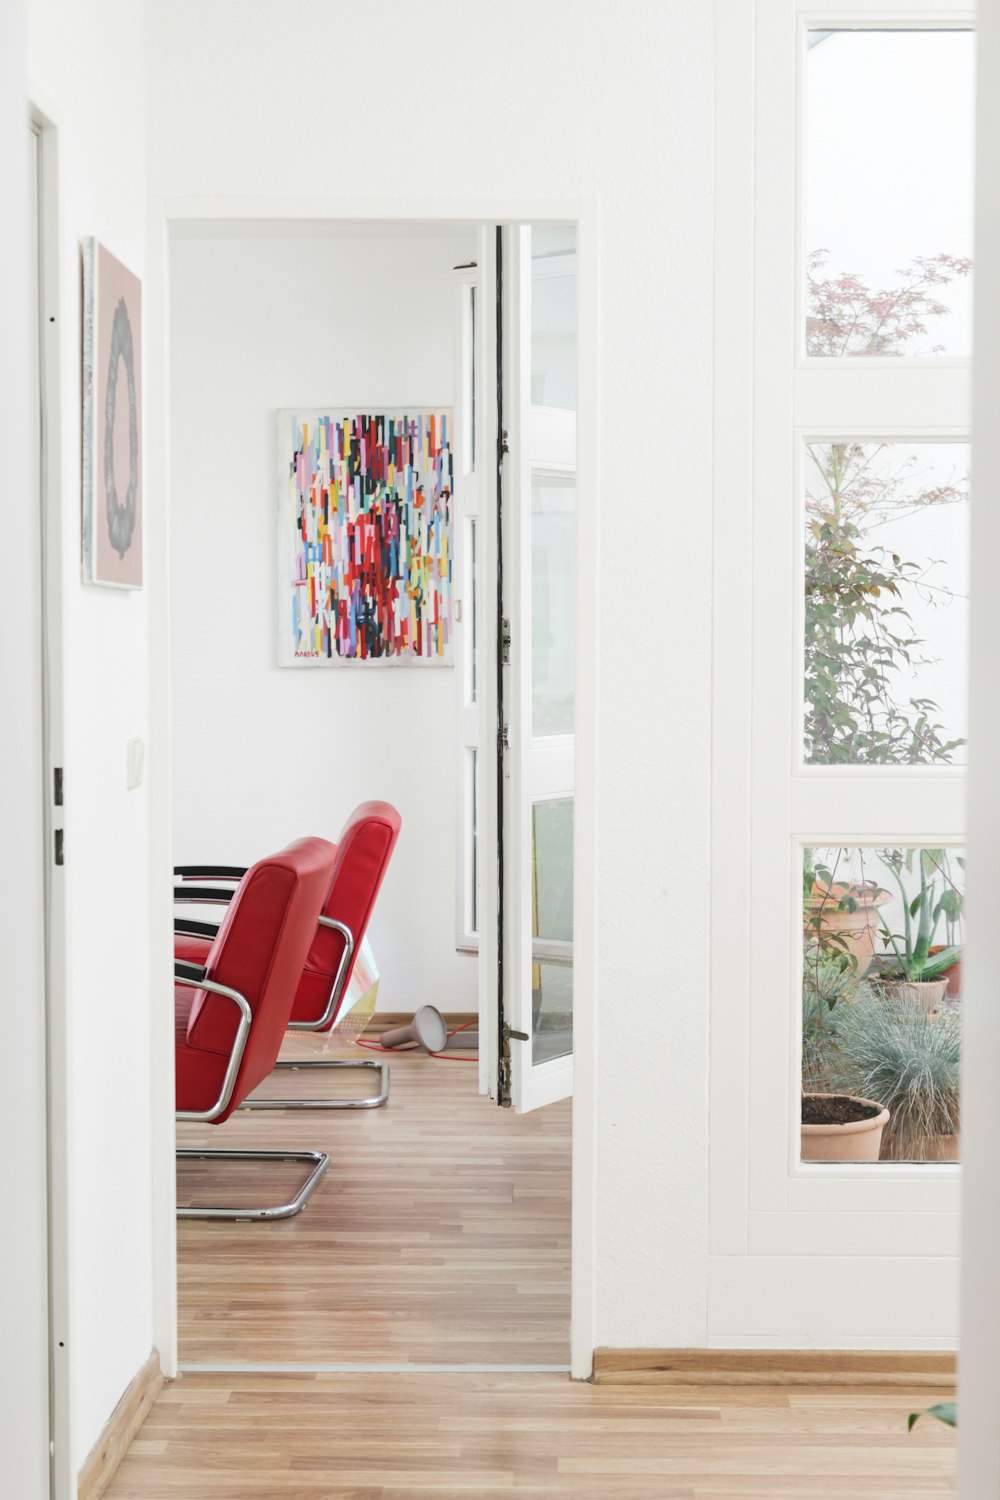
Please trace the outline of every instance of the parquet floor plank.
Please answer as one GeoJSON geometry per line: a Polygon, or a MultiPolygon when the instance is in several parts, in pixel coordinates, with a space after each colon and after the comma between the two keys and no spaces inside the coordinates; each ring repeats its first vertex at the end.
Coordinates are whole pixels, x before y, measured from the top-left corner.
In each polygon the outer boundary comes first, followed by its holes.
{"type": "MultiPolygon", "coordinates": [[[[178,1226],[179,1327],[181,1363],[304,1362],[568,1364],[570,1233],[570,1103],[518,1118],[478,1096],[475,1066],[414,1053],[392,1055],[390,1099],[383,1109],[352,1112],[241,1112],[221,1127],[179,1125],[178,1144],[193,1147],[323,1149],[331,1155],[331,1169],[303,1214],[290,1221],[260,1224],[183,1221],[178,1226]]],[[[278,1201],[300,1169],[292,1165],[194,1163],[180,1167],[180,1202],[278,1201]]],[[[273,1092],[329,1090],[334,1097],[370,1089],[367,1077],[315,1072],[280,1075],[265,1087],[273,1092]]],[[[325,1038],[288,1038],[282,1055],[373,1056],[357,1048],[330,1048],[325,1038]]]]}
{"type": "Polygon", "coordinates": [[[324,1500],[615,1500],[840,1500],[953,1500],[954,1434],[934,1423],[906,1433],[906,1413],[929,1399],[926,1389],[831,1393],[796,1390],[794,1407],[786,1392],[774,1389],[589,1386],[558,1375],[185,1375],[162,1394],[108,1492],[108,1500],[324,1500]]]}

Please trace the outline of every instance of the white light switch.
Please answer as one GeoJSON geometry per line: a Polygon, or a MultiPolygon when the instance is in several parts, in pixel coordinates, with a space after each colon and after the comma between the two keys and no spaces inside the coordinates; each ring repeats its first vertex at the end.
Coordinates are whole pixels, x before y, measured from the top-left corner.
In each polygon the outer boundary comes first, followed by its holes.
{"type": "Polygon", "coordinates": [[[127,789],[131,790],[138,787],[143,782],[144,766],[144,741],[140,738],[130,738],[127,743],[127,789]]]}

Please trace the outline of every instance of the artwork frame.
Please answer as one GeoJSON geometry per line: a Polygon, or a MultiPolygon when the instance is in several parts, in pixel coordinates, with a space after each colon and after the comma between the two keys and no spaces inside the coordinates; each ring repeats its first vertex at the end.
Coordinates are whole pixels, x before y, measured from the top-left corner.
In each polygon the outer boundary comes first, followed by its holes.
{"type": "Polygon", "coordinates": [[[450,406],[388,405],[363,407],[343,405],[279,410],[277,419],[277,657],[280,667],[453,667],[455,662],[454,577],[455,491],[454,416],[450,406]]]}
{"type": "Polygon", "coordinates": [[[82,576],[86,583],[121,589],[143,588],[142,300],[141,281],[93,236],[83,240],[83,371],[82,520],[82,576]]]}

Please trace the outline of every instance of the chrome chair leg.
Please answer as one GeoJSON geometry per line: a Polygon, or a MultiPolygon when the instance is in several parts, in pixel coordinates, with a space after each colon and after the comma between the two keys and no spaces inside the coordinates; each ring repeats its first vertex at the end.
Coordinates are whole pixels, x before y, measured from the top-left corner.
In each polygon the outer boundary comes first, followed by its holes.
{"type": "Polygon", "coordinates": [[[354,1060],[319,1058],[308,1059],[280,1060],[276,1063],[276,1069],[303,1070],[312,1068],[374,1070],[379,1074],[379,1093],[359,1099],[285,1098],[276,1099],[251,1096],[240,1104],[241,1109],[297,1110],[302,1109],[345,1110],[380,1108],[387,1102],[389,1091],[389,1064],[370,1060],[354,1060]]]}
{"type": "Polygon", "coordinates": [[[257,1221],[266,1221],[290,1218],[300,1213],[328,1170],[329,1158],[326,1153],[315,1151],[256,1151],[252,1150],[178,1149],[176,1155],[178,1160],[214,1160],[299,1162],[312,1164],[312,1170],[293,1198],[286,1203],[268,1207],[177,1207],[177,1219],[211,1219],[257,1221]]]}

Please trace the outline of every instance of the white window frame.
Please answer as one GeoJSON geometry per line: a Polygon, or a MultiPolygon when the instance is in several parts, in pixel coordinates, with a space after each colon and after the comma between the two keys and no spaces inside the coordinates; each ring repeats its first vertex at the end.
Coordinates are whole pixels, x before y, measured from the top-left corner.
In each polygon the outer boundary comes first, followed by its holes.
{"type": "Polygon", "coordinates": [[[483,686],[482,536],[481,519],[485,477],[491,470],[483,461],[485,449],[484,406],[488,390],[494,390],[486,381],[482,263],[481,246],[477,243],[477,264],[455,268],[455,389],[454,412],[457,467],[455,506],[455,597],[460,606],[456,632],[455,712],[456,734],[455,785],[456,790],[455,913],[456,949],[463,952],[478,953],[479,872],[475,855],[474,809],[482,806],[482,789],[478,695],[483,686]],[[474,601],[472,582],[472,529],[477,531],[478,598],[474,601]],[[472,673],[474,628],[479,649],[479,672],[474,694],[472,673]],[[472,399],[473,369],[476,395],[475,432],[472,399]],[[474,339],[472,305],[474,295],[477,335],[474,339]]]}
{"type": "Polygon", "coordinates": [[[740,0],[719,0],[717,200],[715,531],[710,1237],[708,1343],[788,1346],[803,1341],[855,1347],[950,1343],[955,1324],[955,1276],[945,1269],[930,1283],[925,1258],[957,1255],[959,1167],[953,1164],[803,1165],[798,1154],[801,1028],[801,851],[806,845],[963,845],[965,768],[809,767],[802,762],[803,514],[800,459],[806,443],[842,437],[969,442],[970,361],[956,358],[842,359],[807,357],[804,345],[804,64],[807,30],[973,27],[968,5],[829,0],[822,10],[801,0],[771,0],[754,11],[740,0]],[[875,1291],[850,1301],[860,1260],[875,1291]],[[819,1296],[815,1291],[819,1258],[825,1266],[819,1296]]]}

